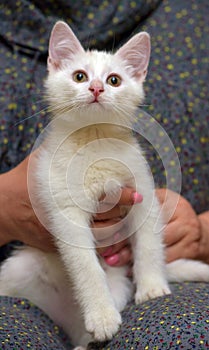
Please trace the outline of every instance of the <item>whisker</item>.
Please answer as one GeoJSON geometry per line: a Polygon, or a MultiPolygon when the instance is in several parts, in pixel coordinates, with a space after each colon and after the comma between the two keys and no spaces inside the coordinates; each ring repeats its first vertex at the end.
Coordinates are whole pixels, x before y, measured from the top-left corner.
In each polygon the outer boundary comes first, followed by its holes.
{"type": "Polygon", "coordinates": [[[35,117],[41,113],[46,112],[47,112],[47,108],[44,108],[35,113],[25,118],[20,120],[21,121],[18,121],[12,125],[15,127],[30,119],[35,117]]]}

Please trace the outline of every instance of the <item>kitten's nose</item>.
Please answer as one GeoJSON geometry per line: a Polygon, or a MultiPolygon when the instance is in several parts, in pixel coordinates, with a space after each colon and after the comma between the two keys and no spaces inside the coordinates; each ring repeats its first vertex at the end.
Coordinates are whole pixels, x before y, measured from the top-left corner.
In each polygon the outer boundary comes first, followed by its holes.
{"type": "Polygon", "coordinates": [[[94,81],[93,79],[90,85],[89,89],[96,98],[103,92],[104,92],[104,87],[103,83],[99,80],[95,79],[94,81]]]}

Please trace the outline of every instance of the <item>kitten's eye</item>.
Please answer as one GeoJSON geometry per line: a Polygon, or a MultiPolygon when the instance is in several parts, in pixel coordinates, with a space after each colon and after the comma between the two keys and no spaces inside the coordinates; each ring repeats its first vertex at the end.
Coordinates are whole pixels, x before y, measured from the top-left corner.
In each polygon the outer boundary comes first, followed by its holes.
{"type": "Polygon", "coordinates": [[[82,71],[78,71],[74,73],[73,76],[73,80],[78,83],[82,83],[88,80],[88,77],[86,73],[82,71]]]}
{"type": "Polygon", "coordinates": [[[110,75],[107,79],[107,83],[112,86],[115,87],[117,87],[121,85],[121,78],[117,75],[110,75]]]}

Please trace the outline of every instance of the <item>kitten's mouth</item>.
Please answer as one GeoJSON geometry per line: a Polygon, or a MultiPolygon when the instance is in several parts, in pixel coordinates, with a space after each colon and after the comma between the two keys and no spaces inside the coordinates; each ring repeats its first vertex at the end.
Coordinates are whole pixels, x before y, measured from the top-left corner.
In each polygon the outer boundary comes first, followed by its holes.
{"type": "Polygon", "coordinates": [[[103,102],[102,104],[102,99],[98,96],[92,96],[91,100],[90,98],[88,104],[91,105],[95,105],[102,106],[103,102]]]}
{"type": "Polygon", "coordinates": [[[100,102],[96,97],[94,100],[90,101],[90,104],[100,104],[100,102]]]}
{"type": "Polygon", "coordinates": [[[91,103],[99,103],[98,98],[96,96],[95,98],[92,102],[91,100],[91,103]]]}

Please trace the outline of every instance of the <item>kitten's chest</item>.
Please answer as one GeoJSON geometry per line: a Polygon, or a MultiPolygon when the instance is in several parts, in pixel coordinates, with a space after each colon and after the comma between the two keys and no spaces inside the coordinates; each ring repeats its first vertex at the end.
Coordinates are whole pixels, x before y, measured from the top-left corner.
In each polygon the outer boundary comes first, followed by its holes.
{"type": "Polygon", "coordinates": [[[133,172],[137,165],[131,158],[131,146],[122,140],[111,138],[104,138],[102,139],[95,139],[84,145],[73,145],[70,151],[65,153],[65,166],[70,175],[76,174],[82,176],[83,182],[87,187],[91,183],[102,182],[102,183],[111,177],[115,179],[130,178],[132,169],[133,172]]]}
{"type": "Polygon", "coordinates": [[[107,188],[111,189],[111,186],[124,185],[134,186],[134,179],[137,169],[137,159],[140,153],[138,148],[132,139],[126,135],[115,136],[109,132],[108,137],[100,137],[105,136],[103,131],[102,135],[98,135],[97,131],[92,132],[87,130],[79,135],[74,135],[66,139],[60,146],[55,153],[51,165],[53,176],[53,182],[55,183],[59,180],[59,184],[72,192],[79,194],[84,191],[89,196],[94,199],[98,197],[107,190],[107,188]]]}

